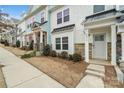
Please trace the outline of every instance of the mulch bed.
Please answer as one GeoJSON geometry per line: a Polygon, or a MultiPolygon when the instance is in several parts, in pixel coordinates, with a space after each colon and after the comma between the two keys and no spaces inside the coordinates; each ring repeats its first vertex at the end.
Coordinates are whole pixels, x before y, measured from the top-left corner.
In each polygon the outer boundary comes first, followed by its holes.
{"type": "Polygon", "coordinates": [[[104,78],[105,87],[108,88],[108,87],[113,88],[113,87],[116,88],[124,88],[124,84],[123,84],[119,82],[118,82],[116,77],[117,77],[115,70],[113,66],[105,66],[105,80],[104,78]]]}
{"type": "Polygon", "coordinates": [[[88,64],[82,61],[80,62],[75,63],[75,62],[70,61],[61,59],[62,58],[52,57],[46,57],[42,56],[44,57],[34,57],[26,59],[25,59],[26,61],[34,66],[54,79],[62,84],[67,87],[76,87],[77,85],[84,76],[84,73],[88,64]]]}

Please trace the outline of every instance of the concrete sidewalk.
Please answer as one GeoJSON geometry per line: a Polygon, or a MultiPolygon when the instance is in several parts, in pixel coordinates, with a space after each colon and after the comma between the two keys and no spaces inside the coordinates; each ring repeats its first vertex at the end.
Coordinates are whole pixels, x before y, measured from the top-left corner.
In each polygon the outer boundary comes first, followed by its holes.
{"type": "Polygon", "coordinates": [[[4,65],[6,66],[2,68],[2,69],[5,79],[7,86],[7,87],[12,88],[10,87],[17,88],[44,88],[64,88],[64,86],[59,83],[45,74],[40,71],[34,67],[23,60],[17,57],[13,54],[6,50],[0,47],[0,64],[4,65]]]}

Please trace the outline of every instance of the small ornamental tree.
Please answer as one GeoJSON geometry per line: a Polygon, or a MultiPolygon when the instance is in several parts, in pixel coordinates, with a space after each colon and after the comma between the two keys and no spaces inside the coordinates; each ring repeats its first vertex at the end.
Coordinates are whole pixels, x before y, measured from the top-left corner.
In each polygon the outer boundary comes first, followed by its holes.
{"type": "Polygon", "coordinates": [[[18,39],[16,42],[16,47],[20,47],[20,41],[18,39]]]}

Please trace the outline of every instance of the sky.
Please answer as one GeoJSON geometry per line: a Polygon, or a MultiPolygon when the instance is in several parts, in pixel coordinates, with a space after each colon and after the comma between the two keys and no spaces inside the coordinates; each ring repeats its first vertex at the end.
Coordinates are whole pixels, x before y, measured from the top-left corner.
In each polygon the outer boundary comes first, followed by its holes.
{"type": "Polygon", "coordinates": [[[19,16],[23,13],[28,11],[29,6],[27,5],[0,5],[0,11],[1,9],[3,13],[8,13],[10,17],[13,17],[17,19],[21,19],[21,16],[19,16]]]}

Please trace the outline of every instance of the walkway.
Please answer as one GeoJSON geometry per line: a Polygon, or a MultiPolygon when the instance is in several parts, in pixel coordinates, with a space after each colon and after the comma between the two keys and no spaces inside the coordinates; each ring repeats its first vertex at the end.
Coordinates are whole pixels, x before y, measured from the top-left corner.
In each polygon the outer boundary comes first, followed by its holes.
{"type": "Polygon", "coordinates": [[[29,64],[23,60],[17,57],[13,54],[6,50],[0,47],[0,64],[1,64],[6,66],[2,68],[2,69],[5,79],[7,86],[7,87],[12,88],[12,87],[15,88],[64,88],[64,86],[59,83],[45,74],[29,64]]]}
{"type": "Polygon", "coordinates": [[[100,65],[92,64],[90,64],[87,68],[87,70],[85,72],[86,75],[80,82],[77,86],[77,88],[104,88],[104,85],[103,78],[105,78],[105,67],[100,65]]]}

